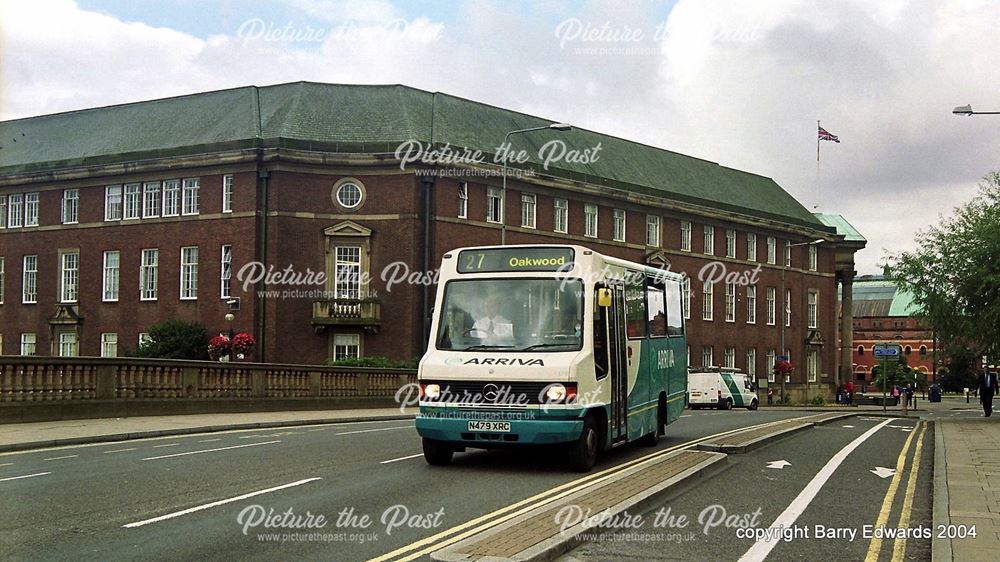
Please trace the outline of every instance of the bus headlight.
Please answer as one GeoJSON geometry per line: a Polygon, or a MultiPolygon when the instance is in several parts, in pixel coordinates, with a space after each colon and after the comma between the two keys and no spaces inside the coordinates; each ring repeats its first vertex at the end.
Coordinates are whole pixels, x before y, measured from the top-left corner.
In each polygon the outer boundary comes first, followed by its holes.
{"type": "Polygon", "coordinates": [[[440,397],[441,389],[439,384],[427,384],[423,386],[423,398],[430,400],[434,400],[440,397]]]}
{"type": "Polygon", "coordinates": [[[560,384],[553,384],[548,386],[545,395],[548,402],[560,402],[564,400],[567,394],[565,385],[560,384]]]}

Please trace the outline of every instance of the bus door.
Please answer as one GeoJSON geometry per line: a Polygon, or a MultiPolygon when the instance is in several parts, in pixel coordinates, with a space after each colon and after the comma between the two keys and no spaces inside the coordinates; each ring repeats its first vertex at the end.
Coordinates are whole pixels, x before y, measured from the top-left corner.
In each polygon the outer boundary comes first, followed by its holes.
{"type": "Polygon", "coordinates": [[[611,291],[611,305],[604,307],[599,307],[600,317],[598,322],[595,343],[607,349],[600,352],[598,374],[603,370],[610,378],[611,401],[609,411],[610,416],[608,441],[612,444],[627,441],[627,411],[628,375],[627,342],[625,327],[625,304],[624,287],[621,283],[600,287],[611,291]]]}

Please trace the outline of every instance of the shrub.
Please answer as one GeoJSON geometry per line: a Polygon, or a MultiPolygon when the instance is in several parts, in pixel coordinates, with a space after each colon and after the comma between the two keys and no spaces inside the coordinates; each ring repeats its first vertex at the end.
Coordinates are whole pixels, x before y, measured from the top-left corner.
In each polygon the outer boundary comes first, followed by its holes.
{"type": "Polygon", "coordinates": [[[134,357],[177,359],[204,360],[208,359],[208,340],[204,326],[197,323],[189,323],[178,320],[169,320],[152,326],[149,331],[149,339],[141,344],[134,353],[134,357]]]}
{"type": "Polygon", "coordinates": [[[327,365],[332,366],[366,367],[383,368],[417,369],[418,359],[396,360],[384,357],[375,356],[370,357],[350,358],[346,358],[338,360],[331,359],[327,360],[327,365]]]}
{"type": "Polygon", "coordinates": [[[812,398],[811,402],[813,405],[817,405],[821,406],[826,404],[826,400],[824,396],[822,395],[817,395],[812,398]]]}

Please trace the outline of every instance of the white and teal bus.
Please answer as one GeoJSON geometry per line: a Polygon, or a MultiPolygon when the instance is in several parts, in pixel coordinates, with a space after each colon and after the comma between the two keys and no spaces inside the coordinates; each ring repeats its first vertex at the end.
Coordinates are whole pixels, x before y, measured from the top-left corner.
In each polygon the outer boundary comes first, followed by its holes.
{"type": "Polygon", "coordinates": [[[676,274],[600,254],[583,246],[529,246],[459,248],[443,256],[428,348],[419,365],[420,411],[415,423],[428,464],[445,465],[464,449],[523,445],[562,445],[568,449],[570,463],[576,470],[587,471],[593,466],[599,452],[637,439],[652,446],[684,409],[687,389],[686,338],[681,301],[682,277],[676,274]]]}

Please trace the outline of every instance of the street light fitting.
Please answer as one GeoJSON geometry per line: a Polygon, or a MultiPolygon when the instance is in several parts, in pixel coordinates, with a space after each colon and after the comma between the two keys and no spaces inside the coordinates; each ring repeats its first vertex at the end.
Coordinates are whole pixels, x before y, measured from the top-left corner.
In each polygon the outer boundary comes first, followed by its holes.
{"type": "Polygon", "coordinates": [[[550,129],[561,131],[567,131],[572,129],[572,125],[565,123],[553,123],[548,126],[549,130],[550,129]]]}
{"type": "Polygon", "coordinates": [[[958,115],[962,115],[969,116],[974,113],[972,109],[970,104],[962,106],[958,106],[953,109],[952,113],[958,115]]]}

